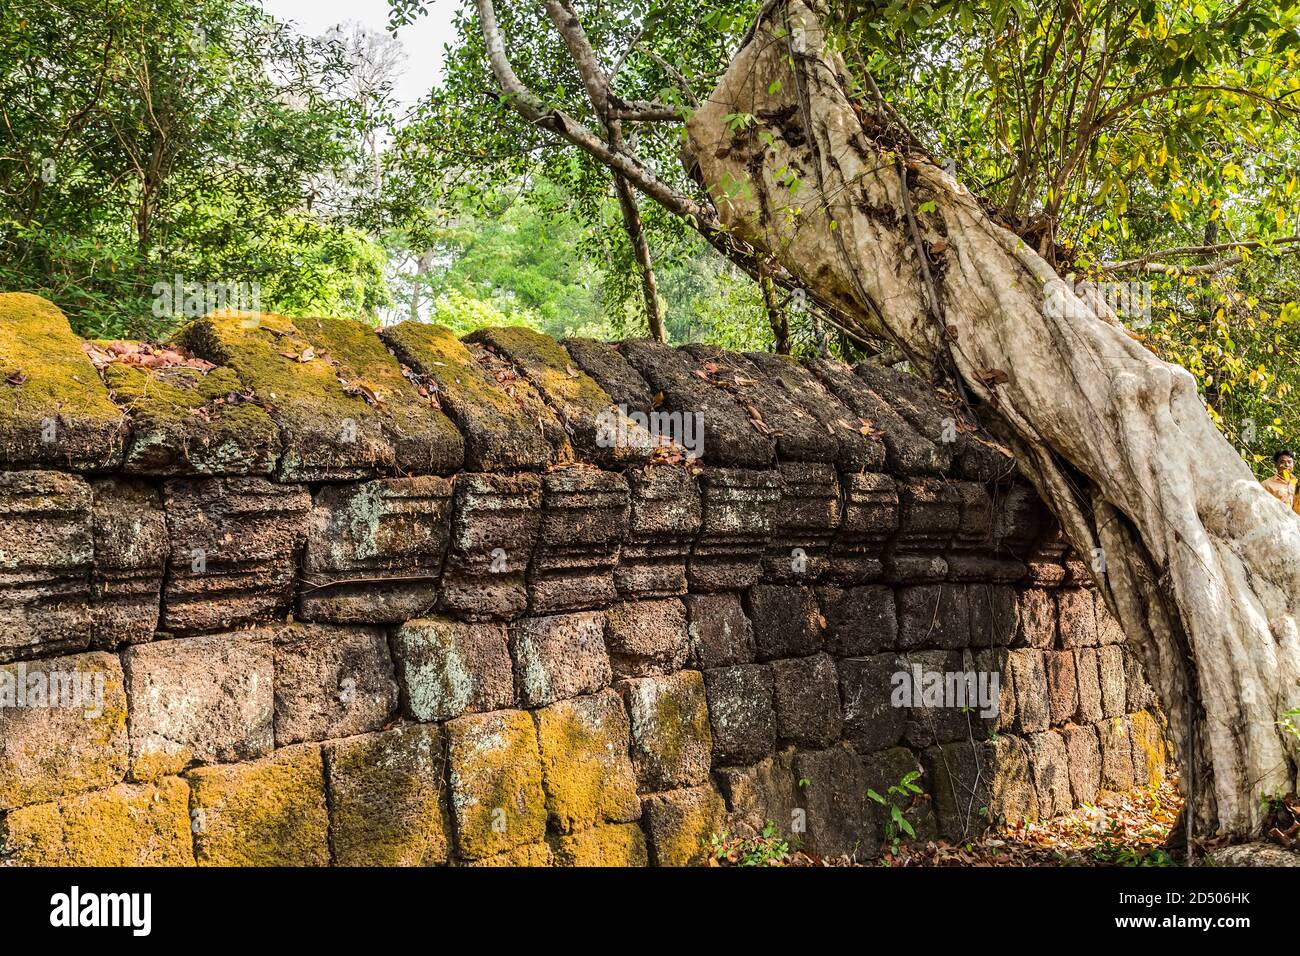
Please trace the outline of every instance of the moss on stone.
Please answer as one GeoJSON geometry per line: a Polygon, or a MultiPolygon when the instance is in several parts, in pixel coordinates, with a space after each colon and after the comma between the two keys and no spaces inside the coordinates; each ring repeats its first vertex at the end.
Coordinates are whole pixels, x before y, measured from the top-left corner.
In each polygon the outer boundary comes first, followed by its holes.
{"type": "Polygon", "coordinates": [[[181,366],[155,370],[116,362],[105,367],[102,373],[115,401],[130,415],[133,435],[123,466],[125,472],[162,475],[270,473],[280,453],[280,430],[259,405],[240,399],[245,388],[232,370],[220,367],[207,371],[181,366]]]}
{"type": "Polygon", "coordinates": [[[1135,767],[1139,783],[1143,782],[1154,790],[1163,784],[1165,777],[1166,755],[1168,746],[1156,717],[1150,711],[1142,710],[1129,715],[1135,767]]]}
{"type": "Polygon", "coordinates": [[[567,442],[560,424],[526,380],[520,379],[504,385],[484,369],[475,354],[448,329],[436,325],[409,321],[383,329],[379,334],[401,361],[414,370],[435,388],[445,410],[467,436],[466,461],[469,469],[488,470],[540,467],[556,461],[567,442]]]}
{"type": "Polygon", "coordinates": [[[538,739],[541,753],[546,803],[552,824],[562,832],[567,833],[607,821],[624,822],[638,819],[640,811],[633,768],[628,755],[628,723],[620,698],[610,690],[593,696],[560,701],[536,712],[538,739]]]}
{"type": "Polygon", "coordinates": [[[111,468],[120,460],[127,427],[126,418],[113,402],[63,313],[46,299],[25,293],[0,293],[0,442],[4,448],[8,466],[57,465],[83,470],[111,468]]]}
{"type": "Polygon", "coordinates": [[[427,724],[408,727],[336,741],[325,745],[331,801],[331,833],[336,864],[348,866],[425,866],[446,863],[449,853],[441,785],[444,761],[438,728],[427,724]]]}
{"type": "Polygon", "coordinates": [[[318,745],[303,745],[284,748],[265,758],[245,763],[199,768],[187,774],[192,790],[192,810],[196,858],[201,866],[323,866],[329,864],[328,825],[321,754],[318,745]]]}
{"type": "Polygon", "coordinates": [[[149,866],[194,866],[189,815],[189,787],[179,778],[167,778],[150,784],[140,786],[127,784],[9,812],[0,828],[0,859],[18,865],[98,867],[149,866]]]}
{"type": "Polygon", "coordinates": [[[649,795],[643,802],[643,812],[654,864],[658,866],[682,866],[703,864],[707,856],[707,841],[712,834],[721,832],[725,825],[726,808],[721,796],[709,787],[697,787],[649,795]]]}
{"type": "Polygon", "coordinates": [[[226,311],[213,313],[178,331],[176,341],[199,356],[232,369],[283,429],[285,446],[277,475],[287,480],[347,479],[400,470],[417,474],[444,473],[457,469],[463,460],[463,444],[453,425],[403,377],[400,367],[371,330],[347,319],[291,319],[283,316],[226,311]]]}
{"type": "Polygon", "coordinates": [[[644,834],[636,824],[598,826],[570,835],[553,838],[553,853],[555,865],[573,867],[643,867],[648,865],[648,854],[644,834]]]}
{"type": "Polygon", "coordinates": [[[549,867],[553,865],[552,849],[545,843],[539,842],[516,847],[504,852],[467,863],[473,867],[549,867]]]}
{"type": "Polygon", "coordinates": [[[542,394],[563,420],[580,452],[600,463],[613,465],[647,460],[654,448],[649,432],[617,412],[612,398],[591,376],[582,371],[562,345],[547,335],[525,327],[499,327],[478,330],[465,337],[466,341],[482,344],[510,360],[542,394]],[[612,440],[609,427],[615,415],[622,424],[625,440],[612,440]]]}
{"type": "Polygon", "coordinates": [[[544,835],[547,816],[536,737],[532,717],[524,711],[500,711],[461,717],[444,725],[449,739],[450,794],[459,854],[469,860],[488,857],[520,845],[540,841],[544,835]]]}

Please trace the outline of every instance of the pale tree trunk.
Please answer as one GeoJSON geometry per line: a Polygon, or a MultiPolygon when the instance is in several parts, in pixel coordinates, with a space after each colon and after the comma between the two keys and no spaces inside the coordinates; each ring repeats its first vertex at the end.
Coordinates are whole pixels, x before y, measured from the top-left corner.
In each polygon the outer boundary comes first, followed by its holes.
{"type": "Polygon", "coordinates": [[[825,50],[819,17],[803,0],[770,5],[708,102],[689,119],[689,160],[713,196],[723,223],[758,252],[772,256],[815,299],[839,311],[844,322],[890,340],[921,367],[954,372],[985,423],[1012,445],[1021,466],[1060,519],[1075,549],[1094,564],[1099,587],[1143,661],[1170,722],[1198,834],[1251,835],[1262,821],[1262,798],[1295,790],[1300,743],[1278,724],[1281,714],[1300,705],[1300,641],[1295,608],[1300,597],[1300,522],[1264,490],[1206,414],[1190,373],[1160,360],[1129,335],[1097,295],[1084,302],[1023,240],[990,220],[974,197],[943,170],[917,155],[900,158],[862,124],[875,105],[852,103],[841,59],[825,50]],[[738,128],[725,117],[750,114],[754,124],[738,128]]]}

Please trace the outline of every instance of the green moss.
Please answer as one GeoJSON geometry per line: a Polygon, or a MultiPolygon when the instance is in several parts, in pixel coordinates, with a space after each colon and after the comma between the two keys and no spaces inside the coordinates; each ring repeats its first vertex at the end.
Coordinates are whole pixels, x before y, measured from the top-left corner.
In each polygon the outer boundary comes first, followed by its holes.
{"type": "Polygon", "coordinates": [[[285,431],[285,448],[278,474],[292,480],[338,479],[399,470],[417,474],[444,473],[457,469],[463,460],[463,444],[453,425],[404,378],[398,364],[371,330],[347,319],[294,319],[268,314],[218,312],[190,324],[177,333],[177,342],[209,361],[230,367],[285,431]]]}
{"type": "Polygon", "coordinates": [[[287,747],[262,760],[239,764],[199,768],[188,774],[192,789],[192,813],[194,821],[196,857],[200,865],[231,866],[321,866],[329,864],[328,827],[321,755],[318,745],[287,747]]]}
{"type": "Polygon", "coordinates": [[[627,821],[639,817],[639,804],[632,767],[628,754],[628,724],[619,698],[610,691],[593,697],[562,701],[537,711],[536,715],[547,807],[552,821],[559,830],[566,833],[607,821],[627,821]]]}
{"type": "Polygon", "coordinates": [[[228,396],[242,394],[245,388],[231,369],[218,367],[207,372],[183,366],[155,370],[113,362],[102,373],[115,401],[130,414],[134,436],[124,466],[129,471],[157,474],[222,474],[267,473],[273,468],[280,449],[279,429],[263,409],[254,403],[242,400],[226,401],[228,396]]]}
{"type": "Polygon", "coordinates": [[[421,375],[435,390],[447,412],[468,438],[468,467],[488,469],[502,468],[541,467],[565,455],[568,442],[562,426],[526,379],[512,375],[500,381],[490,363],[502,361],[466,347],[450,330],[440,326],[408,321],[381,331],[381,335],[401,361],[421,375]]]}
{"type": "Polygon", "coordinates": [[[185,866],[194,864],[188,807],[189,787],[178,778],[168,778],[153,784],[138,786],[125,784],[71,798],[12,811],[5,817],[0,844],[0,857],[19,865],[101,867],[142,866],[185,866]]]}
{"type": "Polygon", "coordinates": [[[451,801],[456,823],[456,842],[461,855],[472,860],[491,856],[522,844],[539,842],[545,832],[546,812],[539,756],[532,717],[524,711],[501,711],[458,718],[445,725],[449,738],[451,801]]]}
{"type": "Polygon", "coordinates": [[[648,865],[648,856],[644,834],[635,823],[621,825],[599,826],[570,835],[557,837],[553,842],[553,852],[556,865],[586,867],[643,867],[648,865]]]}
{"type": "Polygon", "coordinates": [[[545,843],[540,842],[523,845],[492,856],[470,862],[468,865],[474,867],[550,867],[553,863],[551,848],[545,843]]]}
{"type": "Polygon", "coordinates": [[[125,417],[113,402],[63,313],[46,299],[23,293],[0,294],[0,437],[4,438],[9,464],[60,463],[78,467],[110,467],[120,455],[126,427],[125,417]],[[45,424],[51,418],[59,425],[53,436],[45,435],[45,424]]]}

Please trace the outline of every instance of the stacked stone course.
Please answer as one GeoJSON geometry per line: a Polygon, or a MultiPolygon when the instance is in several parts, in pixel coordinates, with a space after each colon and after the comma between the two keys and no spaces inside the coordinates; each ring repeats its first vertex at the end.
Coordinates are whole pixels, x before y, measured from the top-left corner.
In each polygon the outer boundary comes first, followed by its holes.
{"type": "Polygon", "coordinates": [[[998,817],[1041,819],[1108,792],[1159,784],[1167,765],[1161,722],[1135,659],[1044,509],[996,444],[956,426],[957,413],[911,381],[880,368],[644,342],[557,341],[523,328],[487,329],[460,341],[444,328],[407,323],[375,333],[341,320],[216,313],[183,329],[177,342],[216,369],[93,366],[60,312],[33,295],[0,295],[0,770],[0,859],[11,864],[182,865],[674,865],[703,862],[710,834],[759,832],[769,821],[817,854],[873,858],[887,834],[888,812],[871,799],[915,770],[924,795],[902,807],[920,837],[964,838],[998,817]],[[893,675],[913,668],[1000,674],[998,714],[892,703],[893,675]],[[657,447],[629,414],[703,413],[703,458],[690,462],[671,441],[657,447]],[[68,674],[91,677],[97,700],[43,707],[5,699],[21,683],[54,687],[68,674]],[[633,441],[609,443],[610,421],[633,441]]]}

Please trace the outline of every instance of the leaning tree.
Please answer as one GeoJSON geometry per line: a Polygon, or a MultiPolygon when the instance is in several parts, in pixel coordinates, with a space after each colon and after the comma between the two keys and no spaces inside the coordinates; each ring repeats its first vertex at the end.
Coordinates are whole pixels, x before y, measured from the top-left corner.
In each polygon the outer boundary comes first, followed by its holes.
{"type": "MultiPolygon", "coordinates": [[[[573,115],[519,79],[492,0],[475,0],[485,53],[502,101],[529,123],[606,165],[617,181],[679,216],[753,277],[797,291],[854,340],[903,356],[934,384],[948,384],[983,425],[1009,446],[1081,555],[1090,556],[1098,587],[1144,663],[1170,722],[1195,831],[1248,837],[1259,829],[1268,798],[1296,789],[1300,742],[1285,716],[1300,707],[1300,522],[1259,486],[1249,468],[1212,423],[1190,373],[1157,357],[1126,330],[1105,297],[1060,275],[1052,209],[1018,220],[993,208],[927,154],[913,130],[864,67],[862,52],[844,39],[871,35],[835,20],[819,0],[768,0],[710,95],[692,107],[621,95],[571,0],[540,0],[585,89],[595,121],[573,115]],[[683,164],[700,190],[670,184],[629,145],[623,130],[635,123],[683,123],[683,164]]],[[[1106,82],[1084,83],[1077,127],[1053,139],[1068,174],[1044,193],[1056,205],[1108,114],[1099,104],[1106,82]]],[[[1021,136],[1025,154],[1047,141],[1021,136]]],[[[1183,61],[1158,93],[1175,88],[1183,61]]],[[[1140,10],[1125,28],[1142,29],[1140,10]]],[[[1016,182],[1017,201],[1032,185],[1016,182]]]]}

